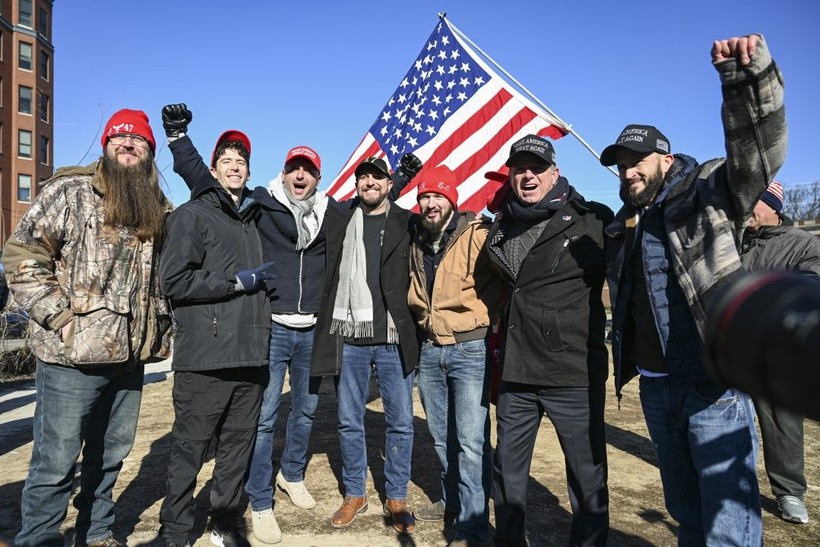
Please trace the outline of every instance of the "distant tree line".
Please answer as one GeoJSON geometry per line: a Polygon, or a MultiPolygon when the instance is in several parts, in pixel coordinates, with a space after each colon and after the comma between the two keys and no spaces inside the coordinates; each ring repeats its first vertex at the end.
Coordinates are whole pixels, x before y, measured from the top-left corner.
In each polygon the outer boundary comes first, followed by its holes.
{"type": "Polygon", "coordinates": [[[812,182],[787,186],[784,185],[784,196],[783,213],[793,220],[813,220],[820,219],[820,180],[816,180],[812,182]]]}

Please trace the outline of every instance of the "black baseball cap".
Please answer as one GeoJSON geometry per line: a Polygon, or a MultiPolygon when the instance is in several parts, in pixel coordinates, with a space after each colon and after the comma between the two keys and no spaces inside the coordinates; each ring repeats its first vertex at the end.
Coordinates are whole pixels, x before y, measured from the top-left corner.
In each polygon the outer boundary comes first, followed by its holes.
{"type": "Polygon", "coordinates": [[[525,153],[529,153],[534,155],[553,165],[556,165],[556,157],[554,149],[550,141],[534,134],[529,134],[512,144],[509,157],[504,165],[511,166],[517,156],[525,153]]]}
{"type": "Polygon", "coordinates": [[[382,159],[375,156],[371,156],[362,161],[356,168],[355,172],[355,176],[357,180],[361,172],[365,167],[369,166],[374,168],[385,175],[390,179],[390,173],[388,169],[387,163],[382,159]]]}
{"type": "Polygon", "coordinates": [[[671,154],[669,140],[658,129],[650,125],[629,124],[624,128],[615,143],[605,148],[601,155],[600,161],[602,165],[607,166],[613,165],[617,163],[615,156],[618,149],[624,148],[638,152],[645,153],[657,152],[663,154],[671,154]]]}

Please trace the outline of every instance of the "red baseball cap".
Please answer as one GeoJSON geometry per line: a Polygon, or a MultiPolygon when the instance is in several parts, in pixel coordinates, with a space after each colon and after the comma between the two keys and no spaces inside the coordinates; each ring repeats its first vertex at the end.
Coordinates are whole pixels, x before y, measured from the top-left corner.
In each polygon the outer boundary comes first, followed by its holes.
{"type": "Polygon", "coordinates": [[[300,157],[306,159],[313,164],[316,169],[321,172],[321,159],[317,152],[308,146],[300,145],[302,146],[297,146],[289,150],[286,156],[285,164],[289,163],[293,160],[300,157]]]}
{"type": "Polygon", "coordinates": [[[249,156],[251,152],[251,144],[249,139],[243,132],[236,130],[228,130],[223,132],[217,140],[215,147],[212,153],[211,163],[211,167],[215,167],[217,148],[225,141],[234,141],[242,143],[248,151],[249,156]]]}

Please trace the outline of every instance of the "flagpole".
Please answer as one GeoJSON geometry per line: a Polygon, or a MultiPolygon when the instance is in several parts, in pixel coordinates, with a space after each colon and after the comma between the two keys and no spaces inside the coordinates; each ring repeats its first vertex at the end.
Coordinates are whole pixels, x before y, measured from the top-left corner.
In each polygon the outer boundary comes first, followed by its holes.
{"type": "MultiPolygon", "coordinates": [[[[523,91],[527,97],[538,105],[563,125],[568,133],[572,134],[588,151],[600,161],[600,156],[573,128],[557,115],[513,76],[508,72],[459,29],[446,17],[446,12],[438,13],[439,18],[445,21],[452,31],[480,53],[485,58],[498,70],[501,72],[523,91]]],[[[606,168],[616,175],[618,175],[611,166],[606,168]]]]}

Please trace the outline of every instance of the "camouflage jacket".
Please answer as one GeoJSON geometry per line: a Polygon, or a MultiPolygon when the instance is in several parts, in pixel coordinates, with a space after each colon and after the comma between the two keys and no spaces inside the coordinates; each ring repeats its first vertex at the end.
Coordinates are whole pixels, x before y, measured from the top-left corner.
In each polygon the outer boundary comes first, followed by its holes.
{"type": "Polygon", "coordinates": [[[142,242],[128,229],[104,226],[103,191],[96,176],[96,163],[82,167],[62,168],[44,184],[42,190],[20,221],[5,248],[3,261],[12,298],[30,314],[30,343],[34,354],[44,362],[81,368],[122,363],[131,366],[140,362],[167,357],[170,353],[170,317],[168,305],[159,292],[158,274],[159,250],[151,241],[142,242]],[[61,327],[72,324],[63,341],[61,327]]]}

